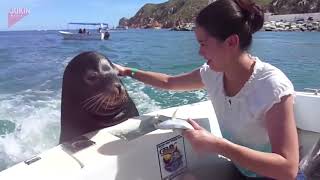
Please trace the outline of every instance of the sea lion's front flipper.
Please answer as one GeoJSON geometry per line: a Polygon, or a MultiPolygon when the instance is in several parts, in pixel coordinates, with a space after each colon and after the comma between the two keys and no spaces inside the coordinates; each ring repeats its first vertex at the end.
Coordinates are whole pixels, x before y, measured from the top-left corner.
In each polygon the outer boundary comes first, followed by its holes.
{"type": "Polygon", "coordinates": [[[299,165],[300,170],[302,171],[308,180],[313,180],[320,179],[320,138],[315,144],[311,150],[301,161],[299,165]]]}

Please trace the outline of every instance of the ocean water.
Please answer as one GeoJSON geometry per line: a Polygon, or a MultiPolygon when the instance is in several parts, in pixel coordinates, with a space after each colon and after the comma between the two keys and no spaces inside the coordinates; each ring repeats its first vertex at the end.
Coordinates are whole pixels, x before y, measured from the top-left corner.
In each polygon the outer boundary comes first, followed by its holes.
{"type": "MultiPolygon", "coordinates": [[[[193,32],[176,32],[164,30],[130,30],[111,32],[110,39],[105,41],[82,41],[62,40],[57,31],[36,31],[0,32],[0,171],[57,145],[60,131],[60,102],[63,71],[68,62],[79,53],[83,51],[95,50],[104,54],[114,62],[132,67],[171,74],[178,74],[189,71],[202,65],[204,61],[198,54],[198,46],[193,32]]],[[[320,33],[304,32],[258,32],[254,37],[251,53],[283,70],[292,81],[296,89],[301,91],[305,88],[320,88],[320,33]]],[[[182,105],[207,100],[207,95],[204,90],[184,92],[165,91],[153,88],[130,78],[123,78],[126,87],[141,114],[164,108],[182,105]]]]}

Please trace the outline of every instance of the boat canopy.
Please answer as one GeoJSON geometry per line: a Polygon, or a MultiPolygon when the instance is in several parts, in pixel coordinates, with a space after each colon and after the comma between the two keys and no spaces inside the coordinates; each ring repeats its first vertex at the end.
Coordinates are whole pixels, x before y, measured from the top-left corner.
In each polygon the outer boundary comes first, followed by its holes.
{"type": "Polygon", "coordinates": [[[71,22],[67,24],[74,25],[90,25],[97,26],[98,25],[102,27],[108,27],[108,24],[106,23],[81,23],[75,22],[71,22]]]}

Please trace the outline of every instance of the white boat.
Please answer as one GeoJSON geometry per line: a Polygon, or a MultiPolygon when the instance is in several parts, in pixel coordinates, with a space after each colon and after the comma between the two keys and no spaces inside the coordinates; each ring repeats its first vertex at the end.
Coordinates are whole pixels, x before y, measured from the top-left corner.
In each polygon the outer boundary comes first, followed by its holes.
{"type": "MultiPolygon", "coordinates": [[[[236,171],[229,160],[216,154],[206,155],[199,155],[193,151],[190,144],[177,132],[170,130],[157,130],[153,128],[153,123],[156,119],[170,117],[178,109],[175,117],[183,119],[190,118],[195,120],[203,127],[215,135],[221,137],[219,126],[214,110],[210,101],[207,101],[198,103],[161,110],[130,119],[118,125],[84,135],[85,138],[80,139],[71,143],[57,146],[32,158],[0,172],[0,180],[8,180],[25,178],[30,179],[60,179],[77,180],[81,179],[110,180],[157,180],[174,179],[205,180],[210,179],[225,180],[229,180],[239,179],[236,171]]],[[[301,157],[303,157],[320,137],[320,113],[319,109],[320,105],[320,96],[313,93],[301,92],[297,92],[294,106],[295,110],[297,128],[299,129],[299,139],[301,148],[301,157]]]]}
{"type": "Polygon", "coordinates": [[[117,27],[112,30],[128,30],[130,28],[127,26],[117,26],[117,27]]]}
{"type": "Polygon", "coordinates": [[[110,35],[108,31],[108,25],[104,23],[67,23],[70,25],[92,26],[99,26],[99,28],[91,29],[90,28],[86,30],[83,32],[81,27],[79,30],[80,31],[59,31],[59,34],[63,36],[63,39],[68,40],[104,40],[108,39],[110,35]]]}

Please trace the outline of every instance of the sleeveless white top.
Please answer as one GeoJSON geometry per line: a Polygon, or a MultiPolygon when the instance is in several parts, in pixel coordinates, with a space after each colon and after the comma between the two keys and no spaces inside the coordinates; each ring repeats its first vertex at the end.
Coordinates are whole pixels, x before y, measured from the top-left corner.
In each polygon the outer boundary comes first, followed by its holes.
{"type": "MultiPolygon", "coordinates": [[[[215,110],[221,131],[223,137],[234,143],[256,150],[266,152],[271,152],[271,147],[268,135],[265,121],[266,113],[273,105],[280,102],[282,97],[290,94],[294,95],[294,88],[291,82],[281,70],[267,63],[262,62],[257,57],[253,57],[256,61],[253,72],[249,79],[235,96],[231,97],[226,96],[225,94],[223,82],[223,73],[211,70],[207,64],[203,65],[200,70],[201,77],[209,96],[215,110]]],[[[258,177],[258,175],[241,167],[237,166],[240,171],[245,175],[251,177],[258,177]]]]}

